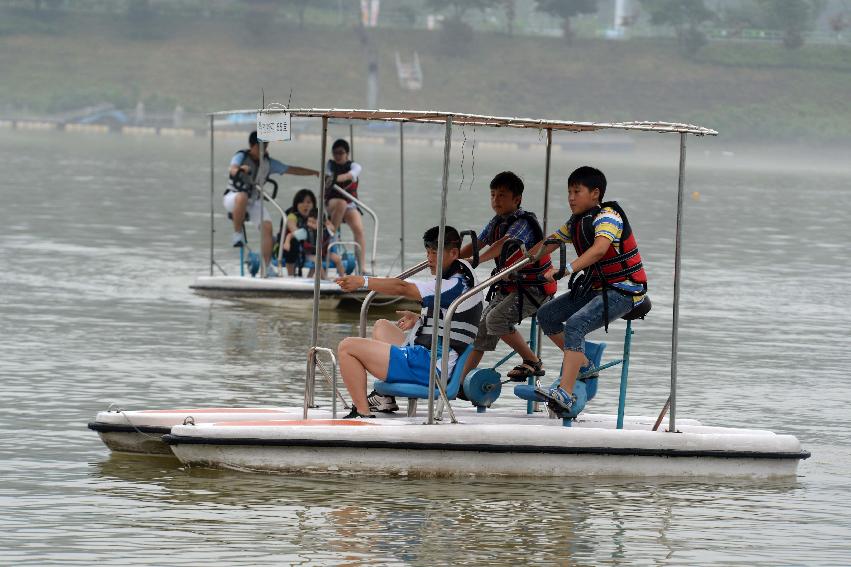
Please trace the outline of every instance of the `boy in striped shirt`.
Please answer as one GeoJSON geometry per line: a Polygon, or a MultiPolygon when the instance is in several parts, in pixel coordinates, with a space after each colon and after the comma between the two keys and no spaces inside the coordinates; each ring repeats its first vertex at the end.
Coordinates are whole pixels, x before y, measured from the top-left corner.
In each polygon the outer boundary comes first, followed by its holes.
{"type": "MultiPolygon", "coordinates": [[[[567,264],[567,274],[584,271],[571,286],[571,291],[541,306],[537,315],[542,331],[564,352],[561,378],[558,385],[549,390],[546,397],[567,415],[575,416],[582,410],[573,391],[579,370],[587,361],[584,354],[585,335],[629,313],[644,302],[647,288],[647,279],[634,235],[626,215],[616,201],[605,202],[606,178],[600,170],[586,165],[575,170],[568,178],[568,200],[573,216],[549,237],[573,245],[578,258],[567,264]]],[[[528,253],[536,258],[543,246],[545,253],[554,251],[558,245],[537,246],[528,253]]]]}

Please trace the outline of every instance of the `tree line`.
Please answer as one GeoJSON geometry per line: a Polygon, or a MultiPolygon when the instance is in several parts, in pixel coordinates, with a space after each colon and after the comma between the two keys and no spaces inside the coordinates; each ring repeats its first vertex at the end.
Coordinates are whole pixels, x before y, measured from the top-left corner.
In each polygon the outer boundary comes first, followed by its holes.
{"type": "MultiPolygon", "coordinates": [[[[634,24],[639,17],[652,25],[672,29],[682,54],[692,57],[707,43],[707,31],[714,26],[731,30],[729,37],[735,37],[738,30],[749,28],[779,31],[785,48],[796,49],[804,44],[805,36],[827,4],[827,0],[741,0],[737,1],[675,0],[636,0],[632,5],[632,12],[621,24],[627,27],[634,24]]],[[[0,0],[0,9],[29,11],[43,18],[56,18],[65,13],[78,12],[112,14],[123,18],[143,31],[146,25],[153,27],[158,17],[167,14],[181,14],[193,17],[237,16],[251,23],[264,23],[267,27],[278,17],[297,22],[300,27],[304,26],[309,11],[316,21],[346,25],[360,21],[361,0],[0,0]]],[[[576,17],[597,13],[603,5],[611,5],[613,0],[395,0],[383,3],[382,11],[395,14],[395,20],[414,25],[427,14],[442,16],[442,33],[446,36],[447,48],[463,51],[473,40],[475,32],[469,15],[477,13],[499,14],[505,23],[505,34],[515,34],[518,7],[522,5],[559,22],[562,36],[568,45],[575,39],[573,22],[576,17]]],[[[851,16],[841,11],[830,20],[830,27],[839,34],[851,25],[851,16]]]]}

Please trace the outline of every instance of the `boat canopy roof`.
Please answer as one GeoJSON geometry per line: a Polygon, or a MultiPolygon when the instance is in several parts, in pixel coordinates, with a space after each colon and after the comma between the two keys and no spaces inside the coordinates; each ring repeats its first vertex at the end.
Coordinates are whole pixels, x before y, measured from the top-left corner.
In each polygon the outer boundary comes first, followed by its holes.
{"type": "Polygon", "coordinates": [[[609,122],[591,122],[492,116],[442,111],[342,109],[322,109],[288,108],[273,106],[265,109],[254,109],[232,110],[210,113],[209,116],[222,116],[262,112],[267,113],[288,113],[294,117],[326,117],[330,119],[441,124],[451,117],[454,124],[488,127],[502,127],[579,132],[604,130],[609,129],[692,134],[700,136],[719,134],[715,130],[691,124],[651,121],[609,122]]]}

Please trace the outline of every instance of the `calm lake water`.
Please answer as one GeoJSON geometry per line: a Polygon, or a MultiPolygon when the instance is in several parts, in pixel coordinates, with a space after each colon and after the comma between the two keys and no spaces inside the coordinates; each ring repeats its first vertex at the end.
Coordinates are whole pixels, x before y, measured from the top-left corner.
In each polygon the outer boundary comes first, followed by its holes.
{"type": "MultiPolygon", "coordinates": [[[[851,308],[842,295],[851,277],[846,231],[851,221],[851,173],[836,166],[827,173],[799,156],[800,168],[780,158],[754,166],[738,154],[720,154],[720,141],[690,139],[687,191],[700,193],[686,202],[678,414],[711,424],[763,428],[796,435],[814,456],[800,465],[798,478],[783,481],[721,482],[577,478],[569,480],[422,480],[364,476],[285,476],[184,468],[175,460],[112,456],[85,424],[114,401],[126,409],[202,406],[300,404],[310,324],[310,306],[264,307],[199,297],[187,290],[193,278],[209,271],[209,141],[0,131],[0,161],[4,164],[0,214],[0,385],[0,563],[5,564],[371,564],[489,564],[851,565],[851,436],[849,432],[851,308]]],[[[628,413],[656,415],[668,394],[677,139],[648,135],[654,145],[648,152],[605,154],[554,152],[550,226],[568,215],[564,184],[571,169],[585,162],[600,166],[610,178],[609,196],[622,202],[630,213],[648,268],[655,311],[636,326],[628,413]]],[[[515,169],[527,179],[526,208],[541,212],[544,151],[473,147],[459,132],[453,148],[449,223],[465,228],[480,227],[489,217],[487,182],[498,170],[515,169]]],[[[399,238],[398,146],[359,144],[354,149],[365,168],[361,191],[383,220],[379,259],[383,274],[397,255],[399,238]]],[[[407,263],[420,260],[419,235],[438,220],[441,151],[411,144],[406,151],[407,263]]],[[[217,142],[217,259],[230,272],[238,269],[228,227],[220,213],[225,166],[242,140],[217,142]]],[[[319,336],[326,347],[357,331],[355,315],[323,311],[319,336]]],[[[318,167],[317,143],[274,144],[272,154],[294,164],[318,167]]],[[[592,412],[616,411],[617,373],[602,379],[592,412]]],[[[279,200],[284,206],[304,178],[284,176],[279,200]]],[[[619,349],[624,324],[618,322],[607,337],[610,358],[619,349]]],[[[557,368],[557,352],[546,347],[545,363],[557,368]]]]}

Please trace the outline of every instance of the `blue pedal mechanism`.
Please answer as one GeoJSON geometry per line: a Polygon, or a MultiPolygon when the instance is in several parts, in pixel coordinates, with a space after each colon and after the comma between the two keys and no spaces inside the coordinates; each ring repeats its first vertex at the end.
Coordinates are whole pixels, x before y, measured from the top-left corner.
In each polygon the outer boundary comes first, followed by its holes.
{"type": "MultiPolygon", "coordinates": [[[[571,411],[567,412],[559,405],[549,398],[548,393],[549,387],[544,387],[538,388],[528,385],[516,385],[514,391],[515,395],[523,399],[547,404],[551,414],[562,419],[565,426],[569,427],[571,423],[585,407],[588,401],[588,392],[585,381],[579,379],[574,386],[574,393],[576,396],[576,400],[571,411]]],[[[557,385],[558,381],[555,381],[550,387],[557,385]]]]}
{"type": "Polygon", "coordinates": [[[573,394],[577,397],[571,410],[566,411],[559,405],[548,398],[547,400],[548,408],[556,415],[563,420],[563,425],[570,427],[570,421],[575,419],[585,407],[588,402],[586,385],[583,380],[578,380],[574,386],[574,390],[573,394]]]}
{"type": "Polygon", "coordinates": [[[476,406],[479,413],[483,412],[495,401],[499,398],[501,391],[501,376],[495,369],[476,369],[468,373],[463,383],[464,393],[472,404],[476,406]]]}
{"type": "Polygon", "coordinates": [[[353,273],[356,267],[356,260],[355,256],[347,251],[342,256],[342,260],[343,266],[347,274],[353,273]]]}
{"type": "Polygon", "coordinates": [[[260,257],[258,253],[251,251],[248,255],[248,259],[246,262],[248,266],[250,275],[254,278],[260,269],[260,257]]]}
{"type": "Polygon", "coordinates": [[[598,382],[599,378],[595,376],[584,379],[580,379],[578,382],[584,383],[586,387],[587,397],[587,401],[591,401],[596,395],[598,387],[598,382]]]}

